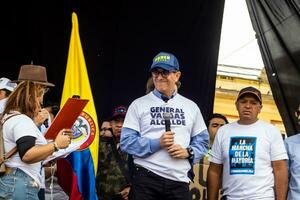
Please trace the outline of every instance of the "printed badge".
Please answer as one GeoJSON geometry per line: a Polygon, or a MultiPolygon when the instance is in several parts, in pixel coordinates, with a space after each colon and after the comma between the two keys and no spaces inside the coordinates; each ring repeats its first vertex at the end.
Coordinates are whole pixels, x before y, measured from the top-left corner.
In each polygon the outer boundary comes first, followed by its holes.
{"type": "Polygon", "coordinates": [[[256,137],[231,137],[230,140],[229,153],[230,175],[239,174],[254,174],[255,172],[255,161],[256,141],[256,137]]]}

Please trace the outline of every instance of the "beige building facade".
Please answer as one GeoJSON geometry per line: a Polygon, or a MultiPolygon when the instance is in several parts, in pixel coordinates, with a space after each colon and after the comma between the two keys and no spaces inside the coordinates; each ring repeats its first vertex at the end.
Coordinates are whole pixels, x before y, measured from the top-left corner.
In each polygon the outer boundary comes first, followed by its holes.
{"type": "Polygon", "coordinates": [[[267,78],[266,74],[264,69],[260,70],[248,68],[233,66],[226,66],[222,65],[218,67],[216,83],[214,105],[214,113],[219,113],[225,115],[230,122],[234,121],[238,119],[238,115],[237,111],[235,107],[235,102],[239,91],[244,87],[251,86],[255,87],[261,91],[262,95],[262,101],[263,107],[259,116],[260,119],[270,123],[278,127],[283,134],[286,132],[280,115],[274,100],[267,78]],[[231,68],[235,68],[236,71],[232,71],[231,68]]]}

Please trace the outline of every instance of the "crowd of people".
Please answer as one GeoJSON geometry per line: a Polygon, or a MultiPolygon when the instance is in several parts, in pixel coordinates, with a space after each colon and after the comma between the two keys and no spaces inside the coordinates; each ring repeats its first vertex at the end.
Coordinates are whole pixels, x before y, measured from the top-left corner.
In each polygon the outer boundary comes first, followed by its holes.
{"type": "MultiPolygon", "coordinates": [[[[209,162],[209,168],[207,176],[208,199],[219,199],[219,189],[224,199],[297,199],[300,189],[297,178],[297,160],[293,159],[297,156],[296,149],[298,135],[289,138],[284,141],[278,128],[257,118],[262,108],[262,99],[261,92],[253,87],[243,88],[239,93],[236,100],[236,106],[239,116],[237,121],[229,123],[225,116],[215,113],[207,119],[205,124],[199,108],[191,101],[178,94],[178,85],[181,74],[178,61],[174,55],[162,51],[153,59],[153,63],[150,69],[151,77],[147,80],[146,95],[135,100],[131,104],[124,120],[121,135],[120,145],[122,153],[127,153],[127,160],[123,159],[131,169],[127,171],[130,176],[130,193],[122,199],[189,199],[188,184],[191,180],[189,174],[192,169],[193,164],[197,163],[202,158],[207,158],[209,162]],[[171,113],[170,129],[167,129],[164,113],[171,113]]],[[[114,134],[102,132],[103,137],[114,134]]],[[[296,111],[296,115],[299,119],[300,112],[296,111]]],[[[115,195],[121,191],[116,190],[115,195]]],[[[98,197],[103,199],[103,194],[98,197]]]]}
{"type": "MultiPolygon", "coordinates": [[[[103,120],[100,131],[99,156],[98,170],[96,177],[96,187],[99,200],[190,200],[189,184],[193,179],[193,165],[208,160],[209,166],[207,174],[207,181],[208,199],[264,199],[289,200],[300,199],[300,158],[298,153],[300,140],[299,134],[283,139],[278,128],[257,118],[263,106],[263,101],[261,93],[258,89],[250,86],[240,90],[235,101],[235,105],[238,112],[238,120],[230,123],[224,115],[215,113],[205,120],[196,103],[179,94],[181,72],[179,63],[175,55],[167,52],[161,52],[154,57],[149,70],[151,75],[147,82],[145,95],[134,100],[129,106],[119,105],[114,108],[110,118],[103,120]]],[[[40,162],[59,149],[67,148],[71,141],[72,129],[61,129],[53,141],[47,141],[43,135],[49,124],[57,112],[58,107],[43,105],[43,98],[49,87],[55,86],[47,80],[46,68],[35,65],[23,65],[20,69],[18,80],[14,81],[4,78],[0,78],[0,96],[1,130],[5,155],[12,154],[4,163],[6,168],[0,179],[0,199],[45,199],[47,191],[47,179],[52,168],[43,167],[40,162]]],[[[300,126],[300,104],[295,113],[300,126]]],[[[65,194],[55,199],[63,199],[67,198],[65,194]]]]}

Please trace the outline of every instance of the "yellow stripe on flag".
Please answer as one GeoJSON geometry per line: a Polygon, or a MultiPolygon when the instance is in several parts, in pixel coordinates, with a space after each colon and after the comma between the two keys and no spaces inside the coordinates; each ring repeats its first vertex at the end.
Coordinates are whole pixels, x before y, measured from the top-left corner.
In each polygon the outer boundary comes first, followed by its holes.
{"type": "Polygon", "coordinates": [[[97,173],[98,157],[99,132],[97,116],[90,84],[83,52],[80,39],[78,21],[76,13],[72,12],[72,28],[67,65],[64,82],[64,84],[61,102],[61,107],[63,106],[67,99],[75,95],[79,95],[83,99],[88,99],[89,101],[84,110],[87,113],[91,116],[95,124],[96,128],[95,138],[89,148],[93,159],[94,169],[95,174],[97,173]]]}

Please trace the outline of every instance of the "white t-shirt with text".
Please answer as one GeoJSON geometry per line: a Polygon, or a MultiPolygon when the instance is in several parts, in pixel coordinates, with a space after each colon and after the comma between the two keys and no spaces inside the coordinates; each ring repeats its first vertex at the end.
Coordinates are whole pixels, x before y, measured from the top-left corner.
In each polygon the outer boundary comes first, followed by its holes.
{"type": "Polygon", "coordinates": [[[222,186],[225,194],[229,200],[244,199],[274,199],[274,175],[271,161],[288,159],[283,140],[280,131],[274,126],[263,121],[259,120],[250,125],[242,125],[236,122],[225,125],[219,129],[216,135],[209,160],[211,162],[219,164],[223,164],[223,179],[222,186]]]}
{"type": "MultiPolygon", "coordinates": [[[[129,128],[135,130],[141,134],[139,136],[154,139],[160,138],[165,131],[163,113],[167,112],[171,114],[171,131],[174,132],[174,143],[179,144],[185,149],[189,146],[191,138],[192,137],[206,129],[206,126],[199,108],[194,102],[178,94],[177,94],[166,103],[156,96],[152,92],[144,96],[135,100],[130,106],[127,112],[123,127],[129,128]]],[[[190,181],[187,175],[187,173],[191,167],[190,162],[186,159],[175,159],[171,157],[165,149],[160,149],[160,150],[147,157],[143,158],[134,157],[134,163],[148,169],[156,174],[165,178],[177,181],[186,182],[190,181]]]]}

